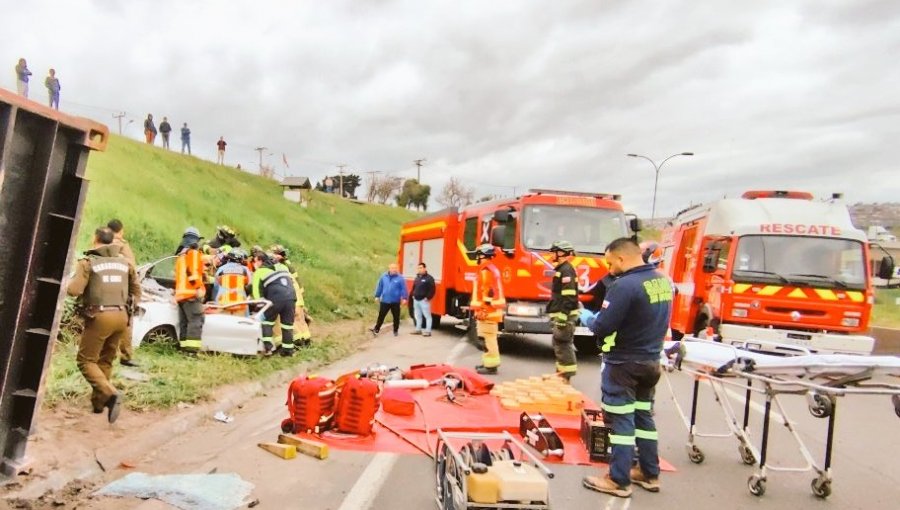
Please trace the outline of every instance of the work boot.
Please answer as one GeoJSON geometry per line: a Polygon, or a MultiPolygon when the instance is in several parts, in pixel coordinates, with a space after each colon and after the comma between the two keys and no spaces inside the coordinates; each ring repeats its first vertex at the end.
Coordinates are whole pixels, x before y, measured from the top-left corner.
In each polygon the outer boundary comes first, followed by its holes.
{"type": "Polygon", "coordinates": [[[372,334],[376,336],[379,334],[380,330],[376,328],[372,327],[374,328],[369,328],[369,330],[368,331],[372,333],[372,334]]]}
{"type": "Polygon", "coordinates": [[[108,421],[110,424],[114,423],[117,419],[120,413],[121,407],[121,403],[118,394],[113,394],[107,401],[104,407],[108,408],[108,421]]]}
{"type": "Polygon", "coordinates": [[[632,483],[636,484],[648,491],[653,492],[659,492],[660,488],[659,477],[646,477],[639,466],[634,466],[630,471],[630,476],[632,483]]]}
{"type": "Polygon", "coordinates": [[[583,477],[583,486],[589,489],[599,492],[612,495],[618,497],[626,498],[632,496],[632,488],[629,486],[621,486],[616,482],[609,478],[608,474],[603,477],[593,476],[583,477]]]}
{"type": "Polygon", "coordinates": [[[121,360],[119,365],[126,366],[135,368],[139,368],[137,367],[141,366],[132,360],[121,360]]]}
{"type": "Polygon", "coordinates": [[[263,355],[265,356],[271,356],[275,348],[274,344],[272,342],[264,341],[263,344],[263,349],[264,347],[263,355]]]}
{"type": "Polygon", "coordinates": [[[393,335],[394,337],[398,337],[399,336],[399,332],[397,331],[393,331],[393,335]]]}
{"type": "Polygon", "coordinates": [[[432,333],[429,331],[425,331],[423,334],[424,337],[428,337],[432,336],[432,333]]]}
{"type": "Polygon", "coordinates": [[[415,330],[409,334],[413,335],[423,335],[423,332],[420,330],[415,330]]]}
{"type": "Polygon", "coordinates": [[[289,357],[294,355],[295,350],[292,348],[279,347],[278,354],[284,357],[289,357]]]}
{"type": "Polygon", "coordinates": [[[481,365],[479,365],[474,368],[478,374],[487,375],[495,375],[499,372],[497,367],[488,367],[481,365]]]}

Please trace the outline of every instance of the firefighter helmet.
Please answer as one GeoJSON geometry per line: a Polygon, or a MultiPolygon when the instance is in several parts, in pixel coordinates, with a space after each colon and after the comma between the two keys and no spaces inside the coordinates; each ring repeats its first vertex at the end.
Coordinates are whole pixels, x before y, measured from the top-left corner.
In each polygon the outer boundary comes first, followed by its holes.
{"type": "Polygon", "coordinates": [[[654,241],[645,241],[639,244],[642,252],[642,257],[645,263],[655,265],[653,266],[658,266],[662,260],[662,250],[658,243],[654,241]]]}
{"type": "Polygon", "coordinates": [[[279,256],[286,259],[288,257],[288,253],[286,249],[283,245],[279,244],[274,244],[269,248],[269,252],[279,256]]]}
{"type": "Polygon", "coordinates": [[[248,256],[246,252],[239,248],[235,248],[237,249],[233,249],[226,254],[226,260],[231,262],[235,262],[239,264],[244,264],[248,256]]]}
{"type": "Polygon", "coordinates": [[[574,254],[574,246],[568,241],[560,240],[553,243],[550,247],[549,251],[554,252],[561,252],[565,254],[574,254]]]}
{"type": "Polygon", "coordinates": [[[187,228],[186,228],[183,234],[183,236],[190,236],[195,237],[199,239],[203,238],[200,234],[199,230],[195,227],[191,226],[187,228]]]}
{"type": "Polygon", "coordinates": [[[227,225],[217,226],[218,233],[222,239],[226,239],[236,237],[237,233],[233,229],[227,225]]]}
{"type": "Polygon", "coordinates": [[[476,256],[476,259],[485,258],[489,259],[495,257],[496,250],[494,246],[488,243],[486,243],[478,246],[475,252],[476,256]]]}

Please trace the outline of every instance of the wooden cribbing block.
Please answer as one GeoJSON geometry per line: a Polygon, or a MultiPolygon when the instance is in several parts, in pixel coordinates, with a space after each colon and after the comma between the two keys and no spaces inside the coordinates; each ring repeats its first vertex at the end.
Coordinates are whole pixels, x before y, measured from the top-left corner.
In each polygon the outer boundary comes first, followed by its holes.
{"type": "Polygon", "coordinates": [[[324,443],[304,438],[290,434],[279,434],[278,443],[294,446],[300,453],[323,460],[327,458],[329,454],[328,445],[324,443]]]}
{"type": "Polygon", "coordinates": [[[263,449],[283,459],[292,459],[296,457],[297,449],[294,445],[282,444],[278,443],[266,442],[264,443],[259,443],[258,446],[263,449]]]}

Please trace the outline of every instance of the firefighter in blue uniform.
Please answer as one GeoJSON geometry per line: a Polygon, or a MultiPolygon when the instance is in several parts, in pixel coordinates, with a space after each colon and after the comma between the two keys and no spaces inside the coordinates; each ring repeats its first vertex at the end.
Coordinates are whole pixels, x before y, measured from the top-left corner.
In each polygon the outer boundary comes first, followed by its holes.
{"type": "Polygon", "coordinates": [[[621,238],[611,242],[605,254],[611,272],[616,278],[609,288],[599,313],[581,312],[581,319],[602,341],[603,364],[601,381],[602,403],[606,425],[610,427],[611,458],[609,472],[605,477],[587,476],[582,482],[587,488],[620,497],[630,497],[632,482],[652,492],[659,491],[658,437],[652,413],[656,385],[660,377],[660,355],[671,315],[672,287],[667,277],[645,262],[639,245],[630,238],[621,238]],[[632,468],[635,446],[638,447],[639,465],[632,468]]]}

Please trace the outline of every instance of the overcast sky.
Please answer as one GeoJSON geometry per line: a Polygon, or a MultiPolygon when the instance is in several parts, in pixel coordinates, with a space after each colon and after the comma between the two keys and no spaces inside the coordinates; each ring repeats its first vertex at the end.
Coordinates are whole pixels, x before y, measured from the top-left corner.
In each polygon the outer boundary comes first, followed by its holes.
{"type": "Polygon", "coordinates": [[[222,134],[229,143],[228,163],[257,167],[256,145],[270,147],[264,157],[283,172],[282,153],[290,163],[289,173],[319,179],[343,162],[356,172],[379,171],[414,178],[414,159],[427,158],[421,178],[437,192],[452,174],[472,183],[478,193],[507,195],[534,187],[622,193],[627,210],[650,216],[654,173],[650,162],[624,156],[634,152],[660,161],[673,153],[692,151],[696,156],[673,158],[660,171],[657,215],[668,216],[684,206],[755,188],[798,188],[821,194],[842,191],[848,201],[899,201],[900,183],[900,2],[895,0],[702,2],[692,1],[454,1],[284,2],[27,0],[3,10],[0,61],[9,63],[0,86],[15,90],[14,64],[25,56],[33,73],[32,97],[44,101],[43,76],[54,66],[62,83],[61,109],[108,123],[115,130],[114,111],[127,111],[125,134],[138,139],[145,114],[191,125],[195,153],[214,160],[214,142],[222,134]]]}

